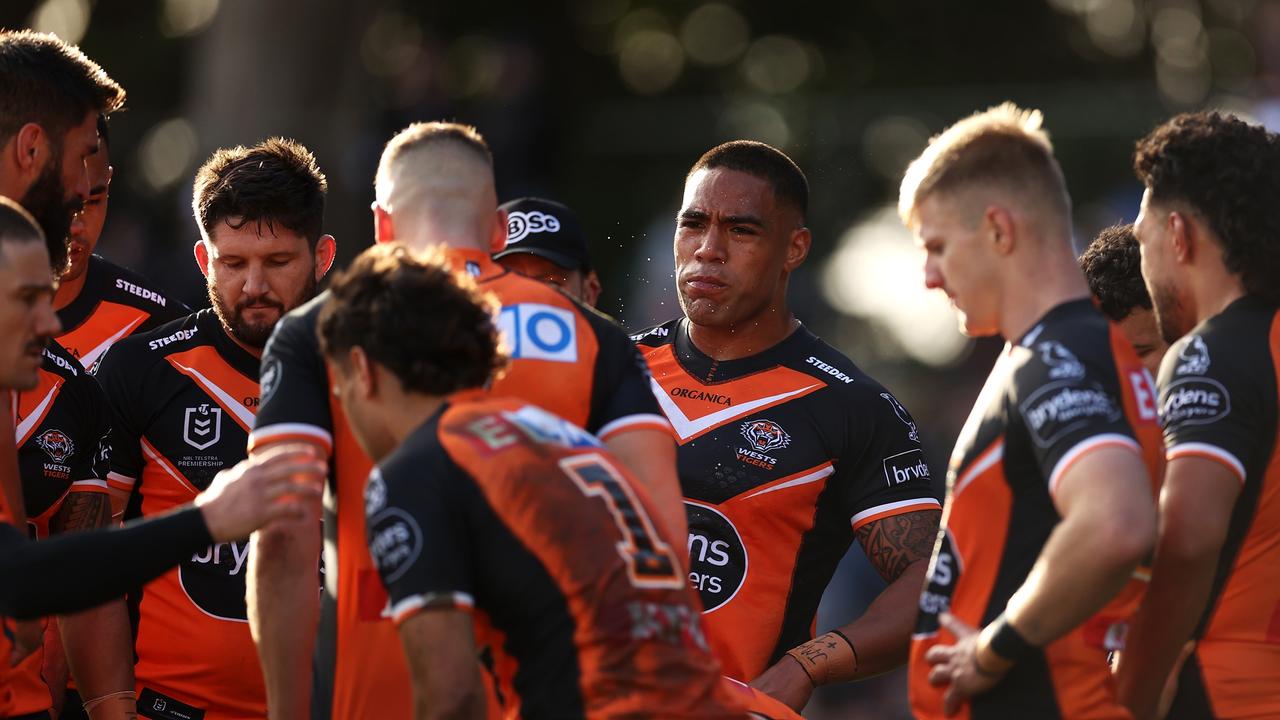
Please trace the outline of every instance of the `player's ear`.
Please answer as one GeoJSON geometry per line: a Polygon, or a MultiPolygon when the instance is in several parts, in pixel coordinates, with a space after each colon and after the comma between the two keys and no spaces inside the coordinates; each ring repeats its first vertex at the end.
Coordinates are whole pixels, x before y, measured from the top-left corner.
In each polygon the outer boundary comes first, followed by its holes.
{"type": "Polygon", "coordinates": [[[1181,213],[1174,211],[1169,213],[1167,221],[1169,239],[1174,258],[1179,264],[1188,262],[1194,258],[1196,251],[1195,242],[1201,239],[1195,235],[1196,225],[1181,213]]]}
{"type": "Polygon", "coordinates": [[[318,281],[330,270],[334,262],[336,255],[336,239],[331,235],[325,234],[317,241],[314,253],[315,279],[318,281]]]}
{"type": "Polygon", "coordinates": [[[582,280],[582,303],[591,307],[596,307],[597,302],[602,290],[602,285],[595,270],[588,270],[582,280]]]}
{"type": "Polygon", "coordinates": [[[788,238],[784,266],[787,272],[793,272],[803,263],[807,256],[811,247],[811,231],[806,227],[801,227],[791,232],[788,238]]]}
{"type": "Polygon", "coordinates": [[[1015,224],[1012,215],[1003,207],[993,205],[986,208],[983,218],[983,231],[991,242],[993,250],[1000,256],[1006,256],[1013,252],[1016,246],[1015,224]]]}
{"type": "Polygon", "coordinates": [[[209,274],[209,266],[210,256],[207,241],[202,239],[194,244],[194,253],[197,264],[203,275],[207,278],[209,274]]]}
{"type": "Polygon", "coordinates": [[[377,393],[377,383],[378,379],[372,361],[361,347],[355,346],[348,351],[349,364],[361,398],[373,398],[377,393]]]}
{"type": "Polygon", "coordinates": [[[373,212],[375,226],[374,230],[375,242],[380,243],[390,242],[396,239],[393,221],[390,211],[385,208],[375,201],[371,208],[373,212]]]}
{"type": "Polygon", "coordinates": [[[507,240],[508,214],[506,210],[500,208],[496,210],[495,224],[491,235],[489,252],[492,254],[500,252],[505,248],[507,240]]]}
{"type": "Polygon", "coordinates": [[[15,133],[12,143],[13,162],[23,175],[35,176],[52,157],[49,139],[42,126],[36,123],[26,123],[15,133]]]}

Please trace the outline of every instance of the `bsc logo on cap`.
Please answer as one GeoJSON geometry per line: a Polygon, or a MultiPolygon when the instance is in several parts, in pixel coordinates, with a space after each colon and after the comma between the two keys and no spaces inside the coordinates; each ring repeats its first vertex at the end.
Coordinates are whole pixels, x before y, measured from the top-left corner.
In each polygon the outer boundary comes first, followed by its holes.
{"type": "Polygon", "coordinates": [[[507,243],[512,244],[520,241],[529,235],[544,232],[559,232],[561,225],[560,221],[555,216],[538,211],[523,212],[515,211],[508,214],[507,236],[507,243]]]}

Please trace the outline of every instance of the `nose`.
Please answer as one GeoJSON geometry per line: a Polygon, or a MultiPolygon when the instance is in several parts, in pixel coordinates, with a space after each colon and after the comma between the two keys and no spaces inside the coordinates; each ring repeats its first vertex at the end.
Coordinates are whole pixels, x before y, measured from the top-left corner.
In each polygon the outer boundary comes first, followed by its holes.
{"type": "Polygon", "coordinates": [[[40,337],[51,338],[60,334],[62,330],[62,325],[52,305],[52,297],[38,301],[36,306],[34,327],[36,335],[40,337]]]}
{"type": "Polygon", "coordinates": [[[83,237],[85,230],[85,224],[83,216],[83,211],[76,213],[73,217],[69,232],[69,236],[73,239],[77,239],[83,237]]]}
{"type": "Polygon", "coordinates": [[[944,288],[944,279],[936,262],[932,257],[927,257],[924,266],[924,283],[926,288],[931,290],[944,288]]]}
{"type": "Polygon", "coordinates": [[[714,225],[710,225],[704,233],[698,238],[694,253],[694,259],[700,262],[718,262],[723,263],[727,258],[727,237],[714,225]]]}
{"type": "Polygon", "coordinates": [[[253,263],[246,274],[243,287],[243,291],[247,296],[254,297],[265,295],[269,289],[264,270],[260,264],[253,263]]]}

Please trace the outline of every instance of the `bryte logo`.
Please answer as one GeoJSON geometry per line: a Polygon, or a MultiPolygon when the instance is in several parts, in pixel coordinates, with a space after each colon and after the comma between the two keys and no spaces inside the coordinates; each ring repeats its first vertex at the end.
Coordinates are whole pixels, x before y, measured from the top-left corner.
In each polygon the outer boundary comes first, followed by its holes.
{"type": "Polygon", "coordinates": [[[927,480],[931,478],[930,470],[920,449],[913,449],[883,459],[882,463],[887,485],[891,487],[915,480],[927,480]]]}
{"type": "Polygon", "coordinates": [[[555,233],[561,229],[561,222],[553,215],[537,211],[523,212],[517,211],[509,213],[507,228],[507,245],[517,243],[530,235],[545,232],[555,233]]]}
{"type": "Polygon", "coordinates": [[[183,438],[188,444],[198,450],[204,450],[217,443],[220,437],[222,410],[207,403],[203,403],[198,406],[186,408],[184,417],[183,438]]]}

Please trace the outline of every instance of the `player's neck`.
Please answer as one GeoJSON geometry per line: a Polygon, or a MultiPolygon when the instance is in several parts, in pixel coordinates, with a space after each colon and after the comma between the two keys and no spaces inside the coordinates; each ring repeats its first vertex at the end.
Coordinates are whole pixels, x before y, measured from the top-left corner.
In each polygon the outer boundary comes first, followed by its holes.
{"type": "Polygon", "coordinates": [[[779,307],[771,308],[744,322],[725,327],[698,325],[690,321],[688,325],[690,340],[699,351],[716,361],[728,361],[753,356],[771,348],[787,338],[800,324],[785,304],[779,307]]]}
{"type": "Polygon", "coordinates": [[[260,358],[262,354],[263,348],[261,347],[254,347],[243,342],[232,333],[229,329],[224,326],[222,326],[223,333],[236,344],[255,357],[260,358]]]}
{"type": "Polygon", "coordinates": [[[1055,307],[1066,302],[1090,297],[1088,286],[1073,258],[1068,258],[1064,261],[1036,263],[1034,267],[1041,272],[1013,272],[1006,279],[1005,294],[1001,309],[1000,333],[1008,341],[1015,342],[1029,331],[1037,321],[1055,307]]]}
{"type": "Polygon", "coordinates": [[[393,399],[388,399],[387,406],[395,409],[384,414],[385,428],[397,447],[436,413],[444,402],[444,398],[437,396],[431,396],[415,392],[403,392],[393,399]]]}
{"type": "Polygon", "coordinates": [[[76,300],[86,284],[88,272],[87,266],[84,271],[75,279],[61,281],[53,297],[53,307],[55,311],[59,311],[70,305],[76,300]]]}
{"type": "Polygon", "coordinates": [[[1215,268],[1216,272],[1203,274],[1192,278],[1189,284],[1192,306],[1192,313],[1195,320],[1195,326],[1223,312],[1226,308],[1246,294],[1243,284],[1239,276],[1227,272],[1225,268],[1215,268]]]}

